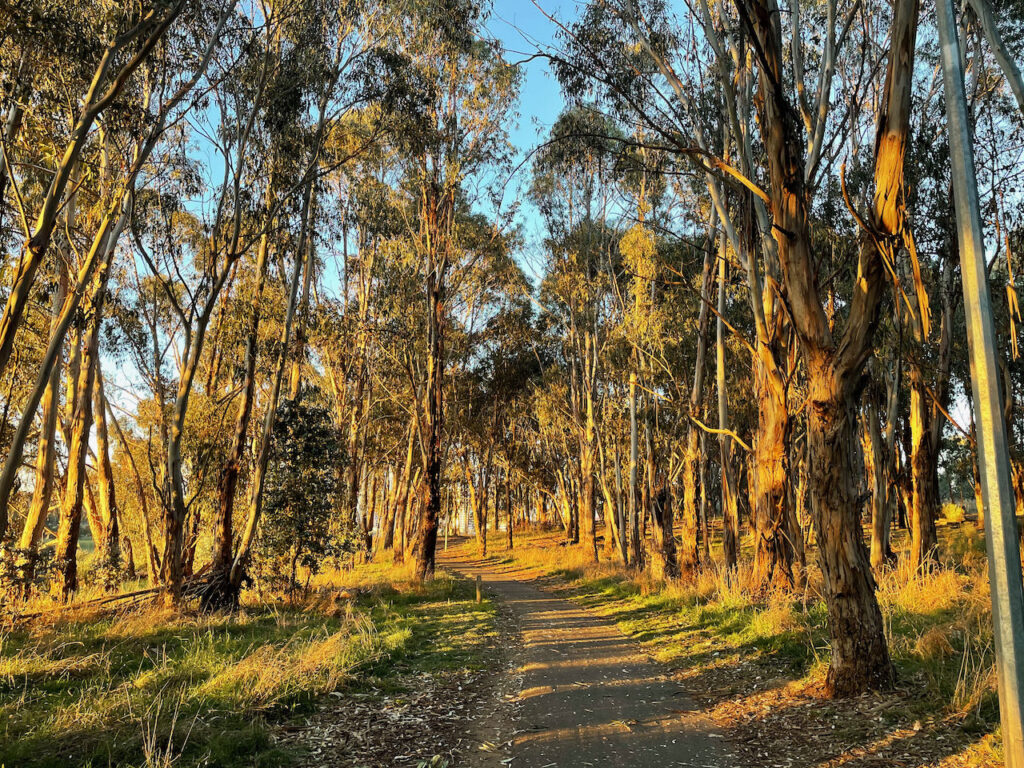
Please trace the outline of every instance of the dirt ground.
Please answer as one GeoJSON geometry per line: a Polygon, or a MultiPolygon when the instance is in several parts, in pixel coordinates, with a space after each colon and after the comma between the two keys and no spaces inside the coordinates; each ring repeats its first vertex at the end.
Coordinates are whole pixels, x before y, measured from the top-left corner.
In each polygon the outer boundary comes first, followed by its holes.
{"type": "Polygon", "coordinates": [[[506,736],[499,737],[502,764],[530,768],[619,765],[697,768],[724,766],[739,768],[743,765],[708,719],[700,714],[690,694],[665,669],[645,658],[637,644],[624,636],[611,620],[554,596],[530,582],[528,572],[479,562],[461,552],[443,557],[443,566],[471,577],[481,575],[486,593],[506,609],[508,622],[518,631],[521,641],[510,653],[519,691],[506,736]]]}

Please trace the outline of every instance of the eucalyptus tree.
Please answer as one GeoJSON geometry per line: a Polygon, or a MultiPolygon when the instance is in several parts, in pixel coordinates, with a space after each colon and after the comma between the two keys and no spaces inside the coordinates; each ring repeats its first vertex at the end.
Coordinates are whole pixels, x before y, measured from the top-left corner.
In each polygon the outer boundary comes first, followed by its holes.
{"type": "Polygon", "coordinates": [[[610,219],[613,215],[611,187],[615,182],[614,126],[584,107],[562,114],[551,130],[551,137],[535,158],[531,197],[543,216],[547,232],[545,246],[548,256],[545,279],[541,287],[541,300],[559,332],[564,334],[562,348],[564,375],[569,387],[570,422],[578,444],[575,461],[579,490],[581,533],[589,556],[598,559],[596,539],[596,486],[600,363],[608,335],[607,317],[610,311],[613,246],[618,234],[610,219]]]}
{"type": "MultiPolygon", "coordinates": [[[[865,362],[871,356],[873,335],[885,282],[884,261],[895,261],[894,238],[905,237],[903,170],[911,105],[911,86],[918,12],[916,0],[896,3],[891,33],[892,44],[883,100],[878,115],[875,148],[874,204],[861,237],[857,276],[843,334],[837,338],[827,316],[817,272],[811,228],[810,190],[818,154],[808,151],[799,127],[803,102],[783,84],[783,38],[777,7],[773,0],[754,0],[736,5],[743,25],[757,43],[758,90],[755,102],[770,184],[767,196],[784,287],[806,369],[809,405],[807,422],[811,495],[832,640],[832,655],[826,690],[839,696],[891,685],[893,674],[861,529],[853,446],[857,440],[855,398],[865,362]]],[[[803,55],[799,23],[795,19],[790,44],[800,59],[803,55]]],[[[825,31],[833,45],[837,24],[832,10],[825,31]]],[[[829,85],[828,60],[826,56],[821,82],[829,85]]],[[[798,65],[796,88],[803,89],[803,72],[798,65]]],[[[819,112],[817,124],[824,123],[826,115],[819,112]]],[[[829,96],[823,91],[819,104],[829,96]]]]}
{"type": "MultiPolygon", "coordinates": [[[[722,4],[694,7],[691,20],[699,33],[699,46],[683,45],[676,21],[661,3],[625,2],[590,6],[586,20],[571,30],[574,57],[562,65],[572,81],[596,80],[610,100],[625,107],[678,155],[694,159],[732,249],[743,259],[759,348],[781,329],[794,334],[806,380],[810,491],[834,648],[827,689],[840,696],[890,684],[893,676],[860,527],[858,473],[853,461],[857,433],[855,401],[865,361],[871,355],[873,333],[886,279],[883,259],[894,260],[903,231],[903,158],[908,122],[917,5],[898,4],[893,26],[893,46],[878,120],[873,209],[861,241],[859,269],[846,305],[846,321],[841,333],[826,309],[827,287],[820,280],[813,233],[813,196],[844,145],[836,144],[861,108],[862,92],[852,91],[838,116],[829,107],[837,65],[863,69],[870,56],[842,58],[843,50],[863,43],[848,32],[861,7],[848,8],[839,20],[837,4],[829,2],[824,18],[803,19],[794,4],[785,34],[773,0],[737,3],[735,15],[722,4]],[[699,108],[697,84],[704,71],[721,78],[720,128],[713,133],[699,108]],[[725,190],[746,200],[754,226],[738,228],[725,190]],[[605,49],[594,39],[613,30],[635,41],[635,45],[605,49]],[[777,292],[788,310],[775,330],[768,310],[777,292]],[[754,129],[749,116],[757,116],[756,133],[765,148],[763,163],[752,152],[754,129]],[[793,76],[783,69],[784,53],[791,57],[793,76]],[[811,37],[803,26],[812,23],[821,34],[811,37]],[[769,181],[767,190],[759,188],[757,171],[769,181]],[[819,64],[814,78],[807,74],[811,60],[819,64]],[[762,285],[771,286],[773,295],[764,295],[762,285]]],[[[758,355],[772,381],[786,383],[790,375],[777,373],[781,362],[768,345],[766,355],[758,355]]],[[[786,518],[776,516],[782,530],[786,518]]]]}
{"type": "MultiPolygon", "coordinates": [[[[344,141],[345,123],[364,100],[360,77],[361,62],[374,37],[369,31],[377,17],[373,5],[327,6],[307,0],[297,0],[291,5],[275,8],[268,18],[265,42],[255,64],[260,76],[255,79],[257,100],[252,101],[244,86],[232,94],[234,111],[251,102],[246,125],[262,149],[264,161],[257,172],[265,198],[248,243],[256,248],[255,280],[256,302],[251,307],[246,329],[242,391],[230,456],[222,471],[214,548],[213,582],[204,595],[207,605],[235,603],[262,516],[263,491],[285,372],[297,365],[300,351],[292,341],[296,319],[299,315],[300,277],[305,271],[311,281],[318,243],[314,229],[318,191],[321,181],[365,148],[372,138],[364,136],[353,142],[344,141]],[[236,547],[232,548],[234,495],[255,395],[256,351],[262,312],[260,306],[272,250],[279,258],[284,289],[284,316],[280,326],[262,426],[255,444],[245,524],[236,547]],[[284,254],[292,252],[292,267],[286,270],[284,254]]],[[[238,147],[239,168],[245,166],[241,143],[238,147]]],[[[240,177],[236,172],[233,195],[238,195],[240,177]]],[[[236,213],[232,232],[240,226],[241,214],[236,213]]],[[[295,395],[299,394],[299,378],[295,375],[295,395]]],[[[232,250],[228,256],[236,260],[240,254],[232,250]]],[[[233,233],[231,243],[239,243],[238,235],[233,233]]]]}
{"type": "Polygon", "coordinates": [[[95,139],[94,125],[103,112],[117,102],[137,71],[152,55],[159,42],[186,8],[188,0],[178,0],[172,3],[151,3],[109,15],[104,9],[80,7],[46,20],[23,18],[16,14],[4,17],[21,33],[10,37],[17,42],[4,57],[18,62],[15,89],[20,94],[11,107],[7,128],[13,135],[4,137],[2,189],[12,194],[25,238],[14,271],[14,278],[0,322],[0,374],[6,369],[39,268],[45,259],[82,154],[95,139]],[[47,68],[53,64],[48,54],[56,52],[69,66],[83,92],[77,114],[67,114],[67,131],[53,131],[51,137],[68,136],[62,147],[49,145],[50,156],[56,159],[49,181],[39,180],[46,188],[29,209],[21,187],[26,180],[18,175],[10,142],[17,144],[17,127],[23,123],[24,101],[31,101],[33,91],[45,91],[55,86],[44,82],[47,68]]]}
{"type": "Polygon", "coordinates": [[[406,190],[412,214],[408,220],[407,232],[418,258],[426,297],[426,343],[423,380],[417,388],[418,431],[424,490],[415,549],[417,578],[424,579],[433,575],[437,533],[442,501],[441,481],[444,459],[446,340],[449,329],[449,272],[465,251],[459,236],[457,210],[464,199],[469,207],[483,201],[470,199],[474,191],[488,188],[483,174],[493,171],[510,155],[505,133],[518,85],[518,71],[503,59],[499,43],[487,37],[483,26],[487,15],[481,4],[472,0],[449,0],[427,3],[411,0],[391,6],[402,25],[388,62],[391,84],[387,105],[401,121],[402,129],[393,142],[402,157],[406,190]],[[466,183],[471,179],[478,183],[473,188],[466,183]]]}
{"type": "MultiPolygon", "coordinates": [[[[26,439],[38,407],[46,391],[69,327],[76,321],[83,296],[88,293],[91,297],[93,323],[102,322],[97,312],[121,232],[129,216],[131,199],[137,180],[167,129],[181,118],[192,105],[188,98],[204,73],[234,6],[230,5],[209,16],[200,7],[190,8],[187,27],[161,46],[157,64],[146,69],[146,76],[134,94],[133,108],[126,110],[125,122],[103,128],[102,135],[101,169],[95,204],[88,220],[89,226],[75,278],[53,322],[36,381],[26,399],[18,428],[14,435],[0,481],[0,529],[6,529],[7,511],[26,439]],[[190,56],[190,67],[181,68],[178,55],[190,56]]],[[[73,480],[70,499],[65,499],[59,555],[67,567],[63,591],[67,596],[76,584],[72,574],[77,535],[73,519],[81,510],[80,482],[84,484],[84,472],[75,468],[84,465],[84,455],[87,449],[91,417],[84,414],[86,396],[92,411],[92,372],[84,372],[75,393],[82,415],[74,420],[73,480]]],[[[19,314],[16,295],[21,288],[16,283],[8,306],[9,329],[16,330],[19,314]]],[[[18,279],[23,286],[32,279],[36,269],[26,255],[18,279]]],[[[87,357],[92,364],[99,358],[95,350],[87,357]]],[[[87,337],[89,345],[96,347],[92,337],[98,328],[87,337]]],[[[45,249],[35,252],[41,260],[45,249]]],[[[81,148],[72,154],[80,158],[81,148]]],[[[49,234],[40,243],[48,244],[49,234]]],[[[65,172],[59,169],[55,180],[65,172]]]]}
{"type": "MultiPolygon", "coordinates": [[[[768,215],[761,198],[751,194],[750,169],[755,165],[750,143],[753,76],[735,41],[730,48],[711,27],[711,10],[704,4],[693,10],[709,46],[691,46],[678,32],[683,22],[673,17],[662,3],[643,4],[642,9],[627,0],[586,5],[579,21],[563,29],[566,50],[553,56],[564,91],[576,97],[590,98],[607,113],[638,126],[635,142],[645,151],[668,154],[676,159],[674,173],[688,174],[688,183],[706,194],[707,224],[712,210],[718,221],[718,228],[744,269],[747,301],[754,327],[746,344],[751,353],[757,402],[761,408],[751,479],[757,581],[764,586],[793,585],[796,579],[792,564],[797,560],[795,524],[786,483],[790,419],[786,401],[793,372],[785,367],[788,347],[784,308],[775,289],[778,279],[768,215]],[[765,266],[776,273],[763,277],[757,251],[765,252],[765,266]],[[605,45],[608,39],[628,39],[631,45],[605,45]],[[758,237],[763,231],[769,233],[758,249],[758,237]]],[[[692,492],[686,516],[692,520],[695,502],[692,492]]]]}

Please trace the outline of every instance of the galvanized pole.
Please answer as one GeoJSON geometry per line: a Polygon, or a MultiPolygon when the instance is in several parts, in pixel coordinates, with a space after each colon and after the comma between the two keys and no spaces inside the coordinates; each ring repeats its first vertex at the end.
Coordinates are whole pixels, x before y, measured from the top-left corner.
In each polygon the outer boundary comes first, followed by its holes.
{"type": "Polygon", "coordinates": [[[944,80],[951,165],[971,365],[973,400],[977,430],[978,463],[981,477],[997,665],[997,673],[1003,743],[1007,768],[1024,768],[1024,594],[1005,423],[1003,422],[996,345],[975,169],[967,111],[962,64],[952,0],[937,0],[936,6],[944,80]]]}

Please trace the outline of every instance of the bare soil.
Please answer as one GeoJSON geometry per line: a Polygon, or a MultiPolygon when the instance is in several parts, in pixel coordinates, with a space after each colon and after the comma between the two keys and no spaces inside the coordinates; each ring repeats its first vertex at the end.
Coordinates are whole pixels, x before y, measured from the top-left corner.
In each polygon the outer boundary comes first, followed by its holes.
{"type": "Polygon", "coordinates": [[[445,567],[471,577],[481,576],[487,594],[506,607],[523,643],[511,650],[520,690],[509,737],[497,738],[504,745],[502,764],[539,768],[617,765],[695,768],[743,765],[708,718],[701,714],[694,700],[666,669],[648,659],[635,642],[625,637],[611,620],[543,590],[528,570],[518,567],[481,563],[462,549],[445,555],[441,561],[445,567]]]}

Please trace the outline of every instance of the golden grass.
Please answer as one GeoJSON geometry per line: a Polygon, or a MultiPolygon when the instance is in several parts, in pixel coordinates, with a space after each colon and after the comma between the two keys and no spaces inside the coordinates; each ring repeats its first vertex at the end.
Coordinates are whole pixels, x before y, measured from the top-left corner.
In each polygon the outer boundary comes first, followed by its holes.
{"type": "MultiPolygon", "coordinates": [[[[120,611],[104,611],[94,606],[59,607],[0,631],[0,718],[5,724],[6,744],[0,743],[0,764],[54,767],[73,764],[132,766],[206,765],[251,765],[253,756],[270,748],[259,713],[277,717],[293,708],[308,706],[317,697],[390,672],[386,659],[403,659],[405,664],[441,665],[442,659],[421,660],[421,656],[474,653],[492,614],[469,599],[469,588],[443,576],[429,585],[410,585],[411,570],[378,564],[321,575],[310,594],[262,602],[252,594],[237,613],[208,615],[173,612],[159,605],[120,611]],[[461,627],[459,639],[444,635],[461,627]]],[[[34,600],[36,608],[54,608],[44,596],[34,600]]]]}

